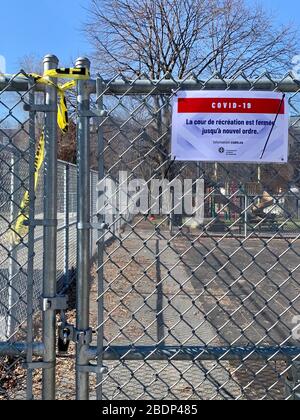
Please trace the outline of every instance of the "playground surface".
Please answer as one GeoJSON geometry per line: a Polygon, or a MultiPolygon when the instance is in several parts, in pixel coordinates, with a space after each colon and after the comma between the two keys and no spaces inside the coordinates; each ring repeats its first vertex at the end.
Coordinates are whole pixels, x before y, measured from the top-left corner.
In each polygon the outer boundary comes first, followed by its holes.
{"type": "MultiPolygon", "coordinates": [[[[293,317],[300,309],[300,290],[298,261],[300,246],[297,240],[279,237],[271,239],[251,238],[243,240],[236,238],[200,238],[190,235],[179,235],[170,241],[169,232],[161,230],[157,237],[153,236],[153,226],[143,221],[133,234],[129,228],[122,236],[122,248],[116,241],[109,250],[105,267],[106,291],[105,304],[106,312],[104,330],[106,344],[115,346],[131,343],[135,345],[153,345],[164,336],[164,345],[206,345],[215,346],[280,345],[289,340],[293,326],[293,317]],[[157,242],[159,247],[159,261],[161,270],[157,273],[155,261],[157,242]],[[141,247],[142,242],[146,242],[147,246],[141,247]]],[[[102,380],[104,398],[148,398],[233,399],[244,398],[283,399],[286,364],[282,362],[246,362],[243,367],[237,362],[171,362],[108,362],[109,374],[102,380]],[[130,376],[132,371],[137,372],[134,379],[130,376]],[[216,396],[216,383],[219,391],[216,396]]],[[[92,315],[95,311],[96,292],[91,299],[92,315]]]]}
{"type": "MultiPolygon", "coordinates": [[[[169,231],[162,229],[158,235],[153,235],[153,225],[144,220],[134,232],[128,227],[122,235],[106,248],[104,270],[106,291],[104,296],[105,318],[104,326],[105,346],[116,346],[132,344],[139,346],[155,345],[161,338],[167,346],[176,345],[195,346],[199,345],[220,346],[224,345],[245,346],[253,344],[266,345],[281,345],[291,336],[293,314],[300,310],[300,289],[298,260],[300,253],[299,240],[284,238],[273,239],[251,238],[247,239],[207,237],[197,239],[196,235],[181,234],[170,240],[169,231]],[[159,254],[159,272],[156,263],[159,254]]],[[[104,399],[269,399],[284,399],[284,392],[286,363],[282,362],[246,362],[242,365],[238,362],[193,362],[121,361],[104,363],[110,370],[101,383],[104,399]]],[[[69,355],[58,358],[58,368],[59,374],[58,399],[75,399],[74,366],[74,348],[71,344],[69,355]]],[[[96,272],[94,267],[92,277],[90,317],[92,325],[95,330],[99,327],[97,319],[98,297],[96,285],[96,272]]],[[[41,374],[37,371],[34,381],[37,397],[41,386],[41,374]]],[[[70,308],[67,319],[71,323],[75,321],[74,309],[70,308]]],[[[91,381],[92,398],[95,398],[96,382],[94,376],[91,381]]],[[[21,389],[13,395],[20,398],[24,395],[21,389]]]]}

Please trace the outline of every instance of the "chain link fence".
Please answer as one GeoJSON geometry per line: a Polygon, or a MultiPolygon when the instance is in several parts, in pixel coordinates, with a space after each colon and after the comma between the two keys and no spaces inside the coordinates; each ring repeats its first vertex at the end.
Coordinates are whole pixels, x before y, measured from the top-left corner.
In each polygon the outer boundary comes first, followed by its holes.
{"type": "MultiPolygon", "coordinates": [[[[1,357],[7,349],[1,352],[0,365],[0,398],[10,399],[18,396],[24,399],[26,386],[26,371],[22,368],[26,358],[19,344],[26,341],[30,321],[35,325],[35,339],[41,339],[41,322],[40,303],[43,292],[43,277],[44,261],[48,254],[44,247],[44,230],[41,223],[36,226],[30,243],[30,227],[24,239],[16,229],[16,223],[21,213],[29,211],[20,206],[26,192],[30,191],[32,203],[34,195],[34,217],[36,221],[44,221],[44,165],[40,172],[38,184],[34,194],[30,185],[30,176],[32,176],[30,156],[34,158],[36,146],[43,122],[39,114],[24,111],[24,107],[41,101],[42,92],[34,92],[37,86],[33,85],[31,89],[25,86],[18,93],[16,84],[23,75],[19,74],[5,81],[5,87],[0,93],[0,194],[1,200],[0,227],[0,341],[3,346],[7,343],[13,343],[14,349],[13,356],[1,357]],[[33,288],[28,295],[28,287],[33,288]],[[31,262],[32,268],[28,268],[31,262]],[[16,356],[19,351],[20,357],[16,356]]],[[[60,294],[75,280],[77,236],[77,169],[75,165],[59,161],[57,175],[58,194],[57,199],[57,255],[56,274],[57,288],[60,294]]],[[[91,171],[92,187],[95,192],[98,177],[96,171],[91,171]]],[[[93,208],[96,209],[96,195],[94,194],[93,208]]],[[[92,246],[95,250],[95,237],[92,246]]]]}
{"type": "MultiPolygon", "coordinates": [[[[0,103],[0,189],[1,204],[0,219],[0,373],[0,399],[21,399],[34,397],[39,398],[41,391],[37,385],[38,380],[34,369],[42,369],[42,365],[38,366],[38,358],[28,355],[27,343],[41,343],[43,335],[41,301],[44,296],[43,279],[48,252],[44,245],[45,235],[45,227],[48,222],[44,210],[48,204],[45,200],[47,176],[46,166],[47,158],[40,171],[37,187],[34,192],[32,180],[34,176],[33,168],[37,144],[44,125],[43,110],[47,113],[47,108],[40,108],[45,101],[43,88],[32,81],[27,81],[22,72],[12,77],[1,80],[0,103]],[[20,214],[28,214],[29,227],[25,235],[21,234],[16,227],[20,214]],[[21,204],[27,191],[30,196],[29,208],[23,208],[21,204]]],[[[63,161],[57,161],[57,233],[55,245],[56,249],[56,275],[57,292],[60,296],[70,288],[76,277],[77,251],[78,188],[77,181],[77,166],[63,161]]],[[[96,171],[90,170],[90,218],[92,223],[97,224],[98,175],[96,171]]],[[[96,242],[99,234],[95,228],[91,236],[90,255],[95,255],[97,247],[96,242]]],[[[110,233],[106,235],[105,242],[112,240],[122,225],[118,222],[110,233]]],[[[33,356],[42,356],[42,351],[38,350],[33,356]]]]}
{"type": "MultiPolygon", "coordinates": [[[[100,248],[98,271],[99,289],[94,288],[91,299],[98,301],[98,319],[92,318],[98,333],[98,364],[107,366],[107,374],[97,376],[95,391],[97,397],[109,400],[166,399],[293,399],[299,397],[299,343],[294,333],[300,311],[299,248],[300,223],[299,214],[300,185],[299,180],[299,160],[300,122],[299,101],[300,83],[289,76],[281,80],[272,80],[263,75],[254,81],[239,77],[228,80],[213,78],[205,82],[193,78],[179,81],[166,77],[159,81],[153,81],[144,76],[131,80],[118,76],[110,81],[97,80],[97,103],[104,116],[98,126],[103,149],[99,150],[106,176],[117,178],[122,171],[123,181],[115,193],[119,198],[124,186],[142,178],[148,187],[154,179],[180,180],[193,179],[192,194],[197,180],[202,179],[204,183],[203,221],[196,217],[176,216],[171,204],[168,212],[153,216],[151,206],[125,226],[113,245],[100,248]],[[288,93],[290,106],[290,156],[288,165],[272,165],[170,162],[172,100],[179,90],[251,90],[284,91],[288,93]]],[[[156,202],[169,192],[162,188],[156,202]]],[[[108,225],[110,231],[117,222],[119,218],[108,225]]]]}
{"type": "MultiPolygon", "coordinates": [[[[1,228],[0,241],[1,274],[0,285],[0,342],[16,341],[27,336],[27,322],[30,316],[29,312],[33,307],[33,295],[38,294],[39,284],[39,275],[32,281],[28,278],[33,275],[32,242],[32,235],[28,234],[22,241],[13,239],[14,227],[21,210],[21,203],[25,193],[31,186],[32,171],[30,169],[34,156],[35,127],[30,115],[23,110],[24,105],[33,102],[33,88],[27,87],[26,92],[12,91],[16,77],[11,79],[0,93],[0,141],[1,201],[0,224],[1,228]],[[29,283],[32,287],[32,293],[28,293],[29,283]]],[[[17,385],[19,368],[22,359],[18,357],[16,348],[16,357],[10,357],[4,353],[0,360],[0,397],[10,397],[12,388],[17,385]]]]}
{"type": "MultiPolygon", "coordinates": [[[[114,400],[163,399],[179,400],[230,399],[299,399],[299,348],[300,284],[299,280],[300,194],[299,160],[300,118],[300,82],[288,76],[281,80],[273,80],[267,74],[253,81],[240,76],[229,80],[213,77],[205,82],[190,78],[179,81],[168,76],[156,81],[140,76],[133,80],[118,76],[109,81],[101,79],[78,82],[77,136],[78,166],[56,161],[54,150],[57,139],[55,115],[52,107],[57,101],[55,87],[42,88],[18,75],[10,79],[0,79],[0,201],[0,399],[41,397],[33,388],[33,378],[37,370],[43,370],[42,390],[44,399],[55,399],[56,379],[69,398],[114,400]],[[170,157],[172,100],[179,90],[258,90],[287,92],[290,105],[290,156],[288,165],[271,165],[173,162],[170,157]],[[68,375],[60,369],[55,377],[56,312],[63,316],[59,334],[65,345],[72,340],[75,360],[68,367],[68,375]],[[77,270],[76,325],[72,325],[61,305],[59,290],[66,290],[77,270]],[[27,190],[30,196],[28,234],[17,243],[11,241],[10,234],[22,209],[20,204],[27,190]],[[38,189],[34,192],[34,163],[36,144],[45,121],[46,162],[40,176],[38,189]],[[175,198],[183,200],[186,193],[195,205],[193,215],[176,212],[175,198]],[[190,179],[188,193],[174,189],[175,180],[182,184],[190,179]],[[45,108],[36,109],[36,96],[45,93],[45,108]],[[149,194],[147,208],[136,212],[146,202],[140,191],[146,186],[149,194]],[[92,149],[91,135],[97,131],[98,146],[92,149]],[[91,258],[97,254],[97,270],[92,270],[91,258]],[[92,156],[99,171],[90,171],[92,156]],[[154,180],[160,180],[159,188],[152,190],[154,180]],[[47,117],[41,124],[39,111],[47,117]],[[76,370],[76,385],[72,380],[76,370]],[[38,306],[42,297],[43,307],[38,306]]],[[[57,66],[56,57],[49,56],[45,58],[46,69],[57,66]]],[[[80,59],[76,67],[88,67],[88,61],[80,59]]]]}
{"type": "MultiPolygon", "coordinates": [[[[14,246],[9,243],[9,228],[14,226],[20,213],[20,206],[26,190],[26,181],[28,177],[28,166],[13,147],[2,146],[0,161],[6,163],[2,165],[3,172],[1,189],[3,206],[1,214],[2,226],[2,262],[7,261],[7,268],[2,265],[3,271],[1,277],[2,282],[1,287],[1,322],[2,326],[0,332],[2,340],[11,339],[16,333],[26,318],[26,299],[24,295],[26,288],[26,278],[24,271],[27,261],[27,243],[25,238],[24,242],[14,246]],[[9,285],[14,281],[15,296],[10,296],[9,285]],[[8,333],[8,325],[11,321],[15,324],[8,333]],[[12,309],[14,313],[14,320],[10,320],[12,309]]],[[[77,209],[77,181],[76,166],[63,162],[58,162],[58,241],[57,280],[60,284],[59,288],[68,287],[71,273],[76,268],[76,231],[77,209]]],[[[44,256],[43,245],[43,229],[40,227],[36,229],[35,243],[34,298],[36,308],[42,291],[43,261],[44,256]]],[[[42,220],[44,216],[43,195],[43,180],[41,177],[36,194],[36,205],[35,209],[37,219],[42,220]]],[[[91,176],[97,175],[91,171],[91,176]]]]}

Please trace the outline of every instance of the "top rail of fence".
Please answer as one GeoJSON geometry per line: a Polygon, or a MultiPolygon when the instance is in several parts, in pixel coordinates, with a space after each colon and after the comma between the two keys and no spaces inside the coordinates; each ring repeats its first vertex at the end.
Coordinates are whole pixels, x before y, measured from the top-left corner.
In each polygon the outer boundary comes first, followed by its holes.
{"type": "MultiPolygon", "coordinates": [[[[215,76],[207,80],[199,80],[195,78],[187,78],[183,80],[162,78],[162,80],[154,80],[139,78],[132,80],[122,77],[111,80],[102,80],[102,85],[103,91],[107,94],[125,95],[142,94],[170,94],[177,90],[222,90],[226,89],[231,90],[264,90],[271,91],[276,90],[288,93],[295,93],[300,91],[300,80],[295,78],[292,73],[289,73],[282,78],[272,78],[269,74],[264,74],[255,79],[247,79],[245,76],[241,75],[232,79],[225,79],[215,76]]],[[[28,83],[23,77],[2,75],[0,78],[0,90],[24,92],[28,91],[29,87],[28,83]]],[[[90,93],[94,95],[97,91],[97,81],[92,78],[89,82],[90,93]]],[[[43,92],[45,89],[45,85],[39,84],[35,88],[36,91],[43,92]]]]}

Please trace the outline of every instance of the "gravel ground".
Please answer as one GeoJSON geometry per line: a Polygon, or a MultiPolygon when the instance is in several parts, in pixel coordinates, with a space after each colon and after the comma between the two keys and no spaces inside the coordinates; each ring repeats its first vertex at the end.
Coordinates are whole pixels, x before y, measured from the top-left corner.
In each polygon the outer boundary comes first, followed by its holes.
{"type": "MultiPolygon", "coordinates": [[[[259,342],[266,345],[282,343],[290,334],[292,315],[300,310],[299,302],[298,261],[300,246],[297,242],[290,246],[292,240],[280,239],[267,244],[261,240],[250,240],[241,245],[241,240],[227,239],[217,244],[216,239],[204,238],[191,244],[193,237],[180,236],[170,243],[167,231],[162,231],[160,236],[153,236],[153,227],[144,222],[129,236],[128,229],[120,239],[121,243],[116,241],[106,249],[105,270],[105,293],[104,298],[105,316],[104,331],[104,345],[155,345],[159,340],[166,345],[223,345],[227,343],[246,345],[259,342]],[[160,256],[158,265],[156,257],[158,249],[160,256]],[[253,323],[253,313],[258,315],[253,323]]],[[[104,399],[198,399],[283,399],[286,363],[247,362],[243,364],[236,362],[155,362],[145,361],[133,362],[105,362],[110,371],[98,385],[92,376],[90,398],[95,399],[96,386],[102,386],[104,399]]],[[[58,398],[64,400],[75,399],[74,371],[75,373],[73,344],[67,357],[58,357],[57,376],[58,398]]],[[[97,330],[97,288],[93,279],[91,290],[91,305],[90,314],[92,327],[97,330]]],[[[34,377],[35,396],[40,399],[41,375],[38,371],[34,377]]],[[[68,322],[75,322],[75,313],[72,307],[68,313],[68,322]]],[[[24,391],[12,393],[14,398],[24,398],[24,391]]],[[[24,377],[21,372],[16,382],[20,386],[24,377]]],[[[96,273],[94,268],[91,278],[95,279],[96,273]]]]}
{"type": "MultiPolygon", "coordinates": [[[[225,345],[229,343],[236,345],[262,344],[267,345],[280,344],[291,335],[292,315],[299,312],[298,258],[300,247],[295,243],[290,247],[292,240],[282,239],[272,241],[268,244],[260,239],[250,240],[241,245],[242,241],[230,239],[222,240],[216,247],[216,240],[207,238],[196,241],[191,248],[192,237],[179,237],[169,245],[167,232],[162,232],[159,242],[161,288],[157,289],[157,274],[155,268],[156,238],[148,240],[154,228],[143,223],[127,240],[123,240],[121,249],[117,243],[108,252],[109,256],[105,276],[107,284],[106,303],[105,343],[111,345],[133,344],[140,345],[154,345],[162,333],[165,345],[225,345]]],[[[201,363],[175,362],[167,364],[163,362],[123,362],[109,365],[110,373],[102,381],[104,397],[108,399],[116,398],[219,399],[283,399],[286,363],[228,363],[201,363]]]]}

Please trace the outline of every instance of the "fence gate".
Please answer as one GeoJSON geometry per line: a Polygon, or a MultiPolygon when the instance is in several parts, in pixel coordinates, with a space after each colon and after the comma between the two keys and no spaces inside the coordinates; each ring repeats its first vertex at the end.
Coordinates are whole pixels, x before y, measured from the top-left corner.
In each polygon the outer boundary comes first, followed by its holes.
{"type": "MultiPolygon", "coordinates": [[[[65,299],[57,295],[57,240],[58,224],[57,167],[57,90],[54,86],[37,83],[33,77],[22,71],[17,76],[0,76],[0,160],[1,182],[0,189],[1,199],[0,222],[0,368],[0,399],[27,399],[40,398],[40,390],[44,399],[55,399],[56,331],[56,310],[65,309],[65,299]],[[40,382],[41,371],[43,378],[40,382]]],[[[44,71],[57,67],[58,59],[53,56],[46,56],[44,60],[44,71]]]]}
{"type": "MultiPolygon", "coordinates": [[[[99,184],[98,222],[92,226],[98,233],[98,263],[90,297],[87,290],[88,284],[79,282],[77,311],[82,330],[87,330],[89,300],[92,308],[90,324],[97,332],[97,344],[86,350],[88,333],[83,334],[78,345],[77,368],[78,373],[77,398],[122,399],[299,399],[299,302],[300,225],[299,220],[299,83],[289,77],[279,81],[262,76],[255,81],[238,78],[230,80],[214,79],[202,82],[191,79],[179,82],[166,77],[159,81],[152,81],[144,77],[131,80],[119,76],[108,82],[100,78],[96,80],[97,108],[87,113],[88,101],[81,91],[81,136],[86,128],[83,115],[94,116],[93,133],[97,119],[99,155],[99,184]],[[290,159],[288,165],[175,163],[170,161],[171,103],[178,90],[218,89],[283,91],[288,93],[291,112],[290,127],[290,159]],[[192,180],[189,185],[194,204],[202,203],[192,216],[174,214],[174,197],[181,194],[174,181],[192,180]],[[88,388],[89,373],[96,373],[96,378],[88,388]],[[89,365],[85,362],[96,359],[98,363],[89,365]],[[165,181],[157,188],[156,179],[165,181]],[[163,210],[156,212],[159,202],[163,210]],[[94,314],[98,305],[98,319],[94,314]]],[[[79,257],[79,275],[88,277],[84,249],[84,230],[88,219],[80,219],[79,257]]],[[[88,185],[82,181],[81,188],[89,192],[88,185]]],[[[82,156],[86,158],[90,151],[82,149],[82,156]]],[[[95,92],[95,82],[87,88],[95,92]]],[[[81,174],[87,171],[82,161],[81,174]]],[[[80,147],[84,146],[79,134],[80,147]]]]}

